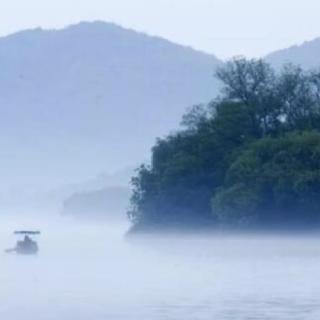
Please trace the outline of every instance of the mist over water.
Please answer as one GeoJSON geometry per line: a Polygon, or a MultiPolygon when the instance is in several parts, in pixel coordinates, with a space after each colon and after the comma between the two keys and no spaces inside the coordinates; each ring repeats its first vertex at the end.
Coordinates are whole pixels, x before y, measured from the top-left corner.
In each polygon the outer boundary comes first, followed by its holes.
{"type": "Polygon", "coordinates": [[[270,319],[320,319],[320,284],[317,280],[320,268],[320,238],[315,236],[260,236],[256,235],[244,236],[229,235],[213,236],[180,236],[146,237],[130,240],[126,239],[124,235],[128,227],[127,223],[117,225],[95,224],[84,225],[70,220],[59,218],[54,220],[30,221],[21,219],[1,220],[0,235],[1,250],[12,247],[17,239],[11,233],[18,228],[28,228],[41,229],[42,233],[39,237],[40,253],[35,257],[1,254],[0,291],[0,318],[8,320],[25,319],[62,320],[77,319],[140,319],[270,319]]]}

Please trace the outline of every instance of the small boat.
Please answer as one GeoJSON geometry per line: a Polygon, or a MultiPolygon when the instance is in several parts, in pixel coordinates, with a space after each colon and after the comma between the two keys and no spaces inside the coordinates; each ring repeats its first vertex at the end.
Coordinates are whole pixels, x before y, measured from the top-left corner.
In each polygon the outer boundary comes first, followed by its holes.
{"type": "Polygon", "coordinates": [[[22,255],[34,255],[38,253],[39,249],[37,242],[31,239],[31,236],[39,235],[41,233],[38,231],[15,231],[14,234],[19,235],[23,235],[24,237],[23,241],[18,241],[15,247],[15,248],[5,250],[6,253],[14,253],[22,255]]]}

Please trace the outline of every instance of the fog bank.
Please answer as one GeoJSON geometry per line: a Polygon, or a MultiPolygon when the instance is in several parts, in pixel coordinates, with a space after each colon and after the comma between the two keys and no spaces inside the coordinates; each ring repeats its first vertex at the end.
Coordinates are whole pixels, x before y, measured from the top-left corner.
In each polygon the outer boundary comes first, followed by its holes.
{"type": "Polygon", "coordinates": [[[320,314],[320,306],[317,300],[320,293],[320,284],[315,280],[320,268],[320,237],[268,236],[226,236],[143,237],[129,241],[123,237],[129,225],[92,224],[87,226],[65,219],[35,221],[1,220],[0,237],[1,250],[13,245],[15,240],[12,232],[15,228],[28,227],[41,229],[42,233],[39,237],[40,253],[34,257],[25,257],[1,253],[0,292],[0,317],[7,320],[26,319],[63,320],[72,319],[177,319],[242,319],[255,318],[292,319],[293,312],[297,319],[316,319],[320,314]]]}

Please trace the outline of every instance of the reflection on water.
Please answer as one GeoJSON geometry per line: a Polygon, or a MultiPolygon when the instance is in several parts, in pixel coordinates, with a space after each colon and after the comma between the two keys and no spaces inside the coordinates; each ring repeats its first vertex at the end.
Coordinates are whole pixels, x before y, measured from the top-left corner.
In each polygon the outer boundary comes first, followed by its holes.
{"type": "MultiPolygon", "coordinates": [[[[65,221],[36,224],[29,223],[26,227],[42,228],[43,233],[39,238],[41,253],[36,257],[23,257],[12,255],[0,254],[0,319],[15,320],[23,318],[24,320],[119,319],[155,320],[160,319],[209,319],[228,319],[232,320],[251,319],[320,319],[320,284],[318,280],[320,273],[320,238],[303,236],[249,236],[181,237],[148,238],[131,241],[124,240],[123,235],[127,226],[90,225],[85,226],[65,221]]],[[[2,222],[0,228],[0,242],[2,250],[13,245],[15,240],[11,232],[22,225],[2,222]]]]}

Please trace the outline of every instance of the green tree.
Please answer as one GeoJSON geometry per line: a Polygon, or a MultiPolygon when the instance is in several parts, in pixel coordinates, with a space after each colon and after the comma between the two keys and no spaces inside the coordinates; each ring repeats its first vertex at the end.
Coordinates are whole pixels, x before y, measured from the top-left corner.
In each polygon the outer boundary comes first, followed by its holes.
{"type": "Polygon", "coordinates": [[[280,138],[265,138],[254,143],[238,157],[227,172],[225,184],[214,196],[212,202],[213,213],[221,222],[226,223],[240,224],[244,221],[248,223],[263,225],[295,225],[318,224],[320,220],[320,134],[316,132],[306,132],[302,133],[291,133],[280,138]]]}
{"type": "Polygon", "coordinates": [[[317,198],[318,192],[319,139],[320,121],[320,72],[306,72],[298,67],[286,65],[280,73],[276,73],[270,66],[261,60],[248,60],[240,58],[229,62],[217,71],[217,75],[224,85],[220,97],[206,105],[196,105],[182,118],[182,129],[163,139],[158,139],[152,150],[151,164],[140,167],[132,181],[134,189],[131,208],[129,215],[135,226],[190,226],[220,223],[228,225],[277,224],[311,222],[317,221],[319,205],[317,198]]]}

